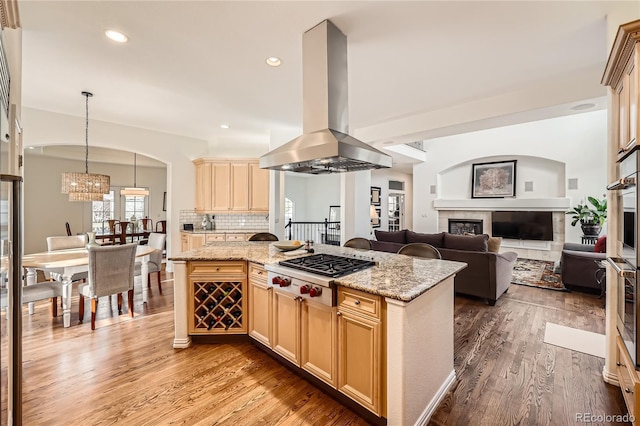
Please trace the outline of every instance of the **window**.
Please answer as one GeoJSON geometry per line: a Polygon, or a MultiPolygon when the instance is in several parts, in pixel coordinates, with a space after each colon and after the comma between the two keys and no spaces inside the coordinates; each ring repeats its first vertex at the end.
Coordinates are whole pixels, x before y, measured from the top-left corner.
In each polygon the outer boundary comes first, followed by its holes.
{"type": "Polygon", "coordinates": [[[107,220],[114,219],[115,204],[114,201],[114,192],[112,189],[109,194],[105,194],[102,201],[92,201],[92,232],[99,234],[109,233],[107,220]]]}
{"type": "Polygon", "coordinates": [[[145,217],[146,205],[145,201],[146,197],[144,196],[124,196],[124,201],[125,205],[124,212],[124,217],[130,220],[133,215],[137,220],[141,219],[145,217]]]}
{"type": "Polygon", "coordinates": [[[291,199],[285,198],[284,208],[285,226],[290,220],[292,221],[293,220],[294,212],[294,203],[291,199]]]}

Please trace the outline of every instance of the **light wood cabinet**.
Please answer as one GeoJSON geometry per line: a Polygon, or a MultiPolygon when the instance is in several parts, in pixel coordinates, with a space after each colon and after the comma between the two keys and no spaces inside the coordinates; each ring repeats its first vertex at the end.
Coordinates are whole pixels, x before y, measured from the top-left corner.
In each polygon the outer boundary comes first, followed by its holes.
{"type": "Polygon", "coordinates": [[[307,371],[335,388],[337,384],[337,373],[338,369],[337,360],[337,318],[335,312],[335,308],[311,302],[303,299],[301,303],[301,333],[300,366],[307,371]]]}
{"type": "Polygon", "coordinates": [[[381,387],[382,355],[380,309],[382,302],[380,297],[354,290],[338,287],[338,390],[356,401],[377,415],[381,415],[381,387]]]}
{"type": "Polygon", "coordinates": [[[273,350],[297,366],[302,368],[335,388],[337,381],[337,323],[335,313],[335,308],[323,305],[275,288],[273,292],[273,350]]]}
{"type": "MultiPolygon", "coordinates": [[[[618,162],[638,148],[637,132],[639,124],[638,107],[640,82],[638,83],[640,63],[640,19],[620,26],[612,47],[602,80],[602,84],[610,87],[612,109],[609,115],[609,142],[610,162],[608,168],[609,181],[617,180],[626,176],[621,176],[620,168],[614,161],[618,162]],[[612,154],[617,150],[617,158],[612,154]]],[[[628,412],[632,418],[637,417],[640,413],[640,376],[631,360],[624,343],[620,336],[616,335],[616,372],[628,412]]],[[[609,196],[609,217],[614,219],[613,225],[622,217],[622,205],[621,196],[609,196]]],[[[610,241],[622,241],[620,226],[619,226],[609,226],[610,241]]],[[[607,277],[608,284],[611,284],[612,277],[607,277]]],[[[613,312],[614,319],[618,313],[613,312]]],[[[619,253],[612,253],[613,257],[619,253]]]]}
{"type": "Polygon", "coordinates": [[[250,210],[255,211],[260,211],[269,212],[269,170],[260,168],[258,163],[250,163],[249,166],[250,191],[249,196],[249,202],[250,210]]]}
{"type": "Polygon", "coordinates": [[[274,288],[273,299],[273,343],[272,347],[274,351],[297,366],[300,366],[300,305],[298,301],[298,296],[274,288]]]}
{"type": "Polygon", "coordinates": [[[638,145],[637,133],[639,124],[638,108],[639,98],[639,85],[640,37],[640,20],[638,20],[621,26],[615,39],[603,77],[602,83],[611,87],[613,114],[612,112],[611,133],[613,146],[617,146],[618,160],[622,159],[638,145]]]}
{"type": "Polygon", "coordinates": [[[269,179],[268,170],[260,170],[258,160],[252,159],[236,159],[230,160],[201,158],[194,161],[196,171],[195,210],[201,212],[269,212],[269,179]]]}
{"type": "Polygon", "coordinates": [[[616,342],[616,370],[619,382],[628,411],[631,417],[635,417],[636,413],[640,413],[640,379],[629,356],[622,338],[618,334],[616,342]]]}
{"type": "Polygon", "coordinates": [[[183,232],[181,232],[181,247],[182,251],[187,251],[196,249],[201,247],[205,245],[206,239],[206,234],[200,234],[196,233],[192,234],[183,232]]]}
{"type": "Polygon", "coordinates": [[[273,294],[273,287],[267,284],[267,273],[261,265],[249,263],[249,335],[261,343],[269,347],[272,347],[272,322],[273,318],[272,314],[273,294]]]}
{"type": "Polygon", "coordinates": [[[188,325],[189,334],[196,335],[239,334],[246,334],[248,329],[246,312],[248,308],[247,301],[247,274],[245,261],[205,261],[201,262],[189,262],[188,271],[188,310],[189,314],[188,325]]]}

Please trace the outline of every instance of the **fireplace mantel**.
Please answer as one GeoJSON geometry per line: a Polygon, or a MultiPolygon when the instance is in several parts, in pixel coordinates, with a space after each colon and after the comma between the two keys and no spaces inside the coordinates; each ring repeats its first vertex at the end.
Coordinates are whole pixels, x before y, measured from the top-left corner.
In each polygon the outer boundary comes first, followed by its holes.
{"type": "Polygon", "coordinates": [[[516,211],[520,210],[525,211],[566,211],[570,208],[571,200],[568,198],[544,198],[540,199],[530,198],[484,198],[480,199],[437,199],[433,201],[434,210],[456,210],[483,211],[506,210],[516,211]]]}

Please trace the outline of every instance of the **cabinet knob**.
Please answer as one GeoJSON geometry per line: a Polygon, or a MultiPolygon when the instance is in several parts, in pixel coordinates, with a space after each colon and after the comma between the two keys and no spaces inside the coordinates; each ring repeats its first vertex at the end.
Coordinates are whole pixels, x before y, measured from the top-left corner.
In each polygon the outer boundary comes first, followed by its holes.
{"type": "Polygon", "coordinates": [[[258,271],[258,275],[262,275],[263,273],[263,271],[258,271]]]}
{"type": "Polygon", "coordinates": [[[216,271],[220,271],[220,268],[218,267],[216,267],[216,271]]]}
{"type": "Polygon", "coordinates": [[[627,393],[632,393],[630,389],[627,387],[625,389],[626,394],[627,393]]]}
{"type": "Polygon", "coordinates": [[[339,311],[338,310],[336,314],[338,317],[342,316],[342,313],[339,311]]]}
{"type": "Polygon", "coordinates": [[[361,301],[360,303],[360,300],[356,299],[354,302],[355,305],[360,305],[361,301]]]}
{"type": "Polygon", "coordinates": [[[619,362],[616,362],[616,365],[618,366],[622,366],[624,365],[619,362]]]}

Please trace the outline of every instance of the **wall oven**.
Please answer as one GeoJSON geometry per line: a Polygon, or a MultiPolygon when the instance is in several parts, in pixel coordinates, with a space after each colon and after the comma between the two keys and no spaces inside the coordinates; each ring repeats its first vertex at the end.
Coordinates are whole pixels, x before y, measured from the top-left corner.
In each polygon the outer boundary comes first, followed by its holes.
{"type": "Polygon", "coordinates": [[[618,214],[618,240],[615,253],[611,253],[607,259],[616,273],[615,281],[617,285],[617,313],[616,324],[619,332],[636,367],[640,367],[640,346],[639,337],[640,327],[638,311],[638,300],[637,273],[639,264],[638,253],[638,229],[637,225],[638,213],[638,205],[637,184],[639,165],[638,151],[634,151],[619,163],[619,180],[607,186],[608,190],[618,191],[619,203],[620,208],[618,214]]]}

